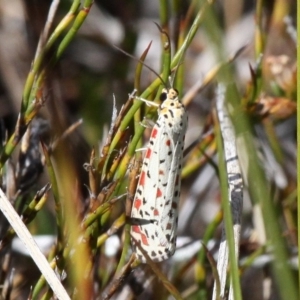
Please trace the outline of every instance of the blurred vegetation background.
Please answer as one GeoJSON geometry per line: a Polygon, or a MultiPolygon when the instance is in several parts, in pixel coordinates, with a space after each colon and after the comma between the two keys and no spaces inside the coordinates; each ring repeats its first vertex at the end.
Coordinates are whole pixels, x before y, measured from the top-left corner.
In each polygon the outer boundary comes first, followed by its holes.
{"type": "MultiPolygon", "coordinates": [[[[295,285],[298,271],[296,167],[296,1],[289,0],[257,1],[144,1],[66,1],[0,0],[0,71],[1,187],[34,236],[45,235],[40,245],[50,261],[55,262],[55,267],[72,299],[166,299],[170,293],[177,299],[211,299],[213,283],[212,267],[200,246],[201,239],[216,260],[221,234],[221,198],[217,168],[214,112],[216,83],[220,81],[234,83],[238,95],[240,107],[248,121],[249,131],[255,138],[258,157],[257,162],[262,168],[266,181],[259,184],[257,174],[244,174],[245,185],[240,260],[242,299],[299,299],[295,285]],[[145,58],[141,58],[159,74],[170,68],[165,53],[177,58],[178,69],[175,84],[189,113],[189,124],[185,146],[193,145],[185,159],[179,217],[178,245],[186,245],[170,260],[159,266],[168,279],[167,283],[148,266],[131,267],[129,239],[125,211],[130,206],[121,195],[134,193],[142,152],[133,152],[148,141],[151,128],[138,129],[143,118],[156,120],[156,112],[132,101],[128,95],[137,87],[137,95],[148,95],[147,99],[155,99],[159,82],[155,73],[113,47],[115,45],[137,58],[141,57],[151,41],[151,46],[145,58]],[[275,221],[263,213],[271,202],[277,224],[275,229],[286,256],[279,258],[272,252],[277,246],[268,225],[275,221]],[[162,45],[165,40],[154,21],[170,36],[170,48],[164,52],[162,45]],[[256,197],[253,189],[264,190],[270,199],[269,204],[256,197]],[[54,8],[57,1],[57,10],[52,21],[47,21],[51,3],[54,8]],[[284,262],[283,279],[278,276],[282,270],[274,268],[274,261],[284,262]],[[115,106],[118,111],[121,124],[111,122],[115,106]],[[223,66],[230,68],[230,78],[224,78],[223,66]],[[188,42],[185,55],[181,54],[185,38],[188,42]],[[49,27],[49,34],[42,35],[46,23],[49,27]],[[262,213],[257,213],[256,205],[262,205],[262,213]],[[195,35],[187,35],[190,30],[195,30],[195,35]]],[[[48,299],[54,297],[2,214],[0,214],[0,291],[1,299],[48,299]]]]}

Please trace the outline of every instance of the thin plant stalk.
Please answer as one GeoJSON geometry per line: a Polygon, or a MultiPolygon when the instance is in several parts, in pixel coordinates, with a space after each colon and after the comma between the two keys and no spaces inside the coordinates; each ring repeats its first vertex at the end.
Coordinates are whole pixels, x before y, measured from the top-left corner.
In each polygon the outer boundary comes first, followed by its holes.
{"type": "MultiPolygon", "coordinates": [[[[299,115],[300,109],[300,94],[298,91],[297,96],[297,112],[298,110],[297,117],[297,185],[298,189],[297,193],[298,195],[297,199],[298,208],[297,212],[298,222],[298,263],[300,260],[300,229],[299,231],[300,225],[300,172],[300,119],[299,115]]],[[[298,0],[297,3],[297,33],[298,37],[297,50],[297,56],[299,59],[300,55],[300,42],[299,44],[300,38],[300,0],[298,0]]],[[[297,90],[300,91],[300,61],[298,58],[297,63],[297,90]]],[[[298,285],[300,288],[300,280],[299,269],[298,272],[298,285]]]]}

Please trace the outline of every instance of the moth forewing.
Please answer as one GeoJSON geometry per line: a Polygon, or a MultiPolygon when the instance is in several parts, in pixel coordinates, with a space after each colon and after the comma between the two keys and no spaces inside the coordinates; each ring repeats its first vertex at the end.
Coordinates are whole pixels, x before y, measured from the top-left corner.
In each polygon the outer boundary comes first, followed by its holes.
{"type": "Polygon", "coordinates": [[[134,198],[131,216],[135,221],[135,225],[131,226],[131,234],[133,238],[133,249],[144,264],[147,260],[139,249],[142,247],[153,261],[159,262],[169,258],[174,253],[176,245],[176,237],[178,214],[178,205],[180,194],[181,172],[184,142],[185,133],[187,128],[187,114],[183,105],[178,99],[178,92],[174,89],[163,90],[161,99],[165,101],[160,105],[158,119],[151,133],[150,139],[144,159],[136,193],[134,198]],[[134,241],[138,241],[139,245],[138,247],[134,241]]]}
{"type": "Polygon", "coordinates": [[[180,192],[180,172],[179,168],[181,160],[174,159],[178,153],[177,148],[174,152],[172,161],[170,164],[170,169],[167,170],[167,183],[165,191],[164,203],[160,220],[160,229],[163,234],[164,240],[166,241],[164,246],[167,250],[166,254],[169,258],[174,253],[176,245],[176,237],[178,217],[178,207],[180,192]]]}

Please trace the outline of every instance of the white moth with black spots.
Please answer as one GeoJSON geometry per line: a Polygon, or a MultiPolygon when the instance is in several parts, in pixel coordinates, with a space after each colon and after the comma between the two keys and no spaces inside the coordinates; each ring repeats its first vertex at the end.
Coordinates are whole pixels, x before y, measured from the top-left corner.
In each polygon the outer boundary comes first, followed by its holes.
{"type": "Polygon", "coordinates": [[[176,246],[178,215],[178,207],[180,195],[182,162],[183,158],[184,140],[187,128],[188,118],[184,105],[178,100],[178,91],[172,88],[170,89],[163,89],[161,96],[162,103],[159,107],[158,118],[156,123],[152,130],[150,139],[143,162],[131,213],[132,224],[131,231],[133,250],[142,263],[148,262],[140,249],[141,246],[154,262],[160,262],[169,258],[174,254],[176,246]]]}

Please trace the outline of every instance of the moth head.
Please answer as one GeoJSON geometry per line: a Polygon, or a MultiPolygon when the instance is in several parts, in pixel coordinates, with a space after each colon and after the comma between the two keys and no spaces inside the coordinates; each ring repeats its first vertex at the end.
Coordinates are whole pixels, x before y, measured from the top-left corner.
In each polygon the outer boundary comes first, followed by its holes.
{"type": "Polygon", "coordinates": [[[168,89],[164,88],[162,91],[162,92],[160,96],[160,100],[163,101],[168,100],[166,99],[171,100],[176,100],[178,98],[178,94],[179,94],[177,89],[172,88],[168,89]]]}

